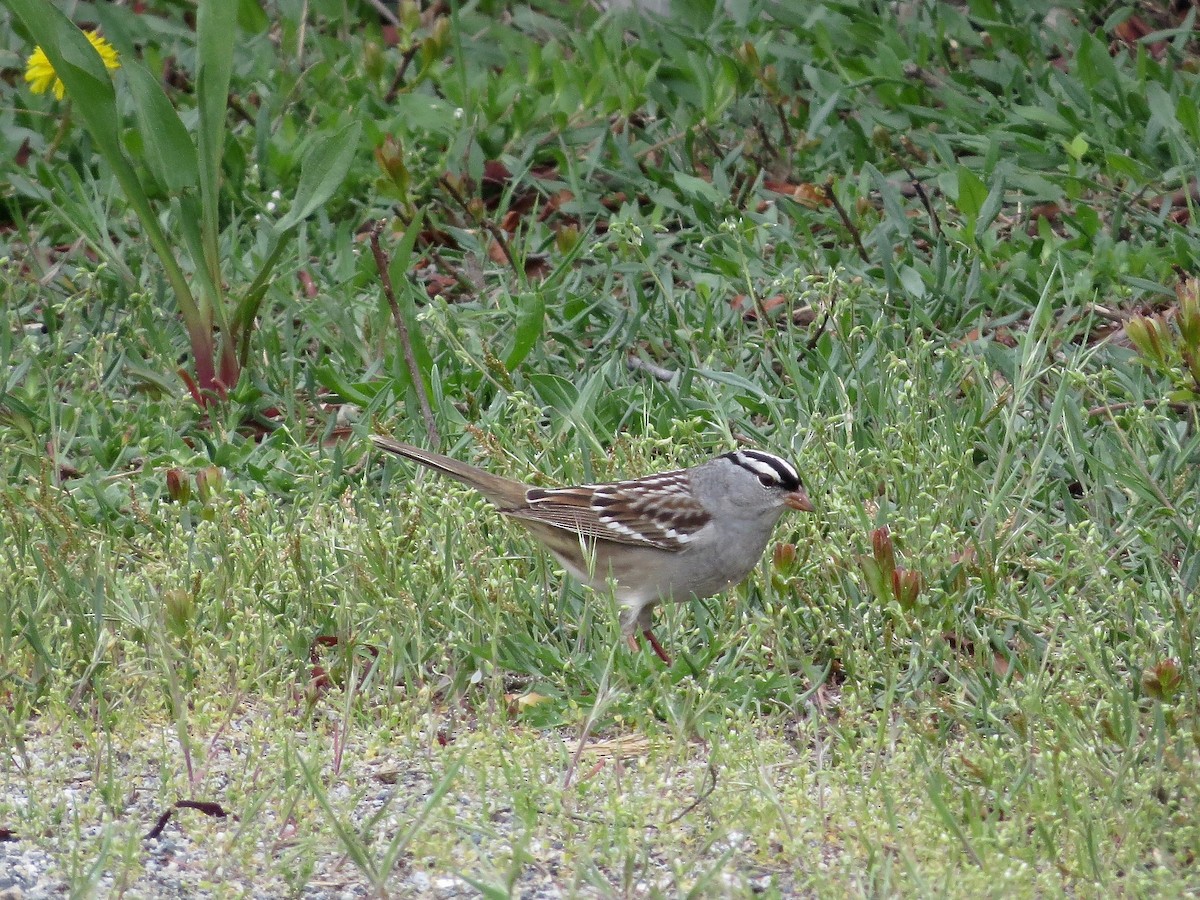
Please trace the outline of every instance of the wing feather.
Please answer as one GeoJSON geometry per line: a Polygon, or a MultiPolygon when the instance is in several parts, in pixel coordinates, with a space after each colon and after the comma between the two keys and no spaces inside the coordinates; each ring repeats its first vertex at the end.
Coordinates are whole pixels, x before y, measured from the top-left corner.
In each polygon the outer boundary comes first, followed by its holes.
{"type": "Polygon", "coordinates": [[[676,551],[682,550],[697,532],[711,520],[711,515],[692,495],[687,473],[681,470],[630,481],[559,489],[532,488],[525,493],[525,507],[502,509],[507,515],[546,524],[591,539],[676,551]]]}

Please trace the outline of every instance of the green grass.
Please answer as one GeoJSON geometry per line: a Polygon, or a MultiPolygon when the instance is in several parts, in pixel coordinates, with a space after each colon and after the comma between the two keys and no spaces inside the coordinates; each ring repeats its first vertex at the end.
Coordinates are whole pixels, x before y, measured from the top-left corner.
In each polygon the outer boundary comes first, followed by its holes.
{"type": "MultiPolygon", "coordinates": [[[[1166,405],[1173,381],[1099,334],[1110,312],[1165,307],[1200,252],[1195,229],[1152,201],[1189,183],[1200,139],[1194,38],[1162,19],[1162,52],[1108,47],[1125,10],[1083,11],[1076,26],[1034,4],[1019,14],[980,3],[885,8],[846,3],[730,21],[701,7],[669,24],[513,7],[507,23],[489,2],[457,11],[439,52],[414,56],[401,94],[384,102],[404,49],[387,47],[366,12],[344,29],[341,4],[313,2],[304,28],[289,6],[272,32],[244,22],[226,157],[225,228],[251,229],[276,189],[293,195],[304,137],[354,109],[368,133],[346,185],[301,234],[283,276],[268,291],[247,374],[225,401],[200,411],[174,374],[187,343],[169,292],[118,193],[76,128],[56,140],[62,108],[6,82],[0,124],[6,171],[0,387],[0,744],[0,824],[19,838],[0,847],[45,851],[52,882],[71,892],[152,893],[162,859],[176,855],[185,888],[296,894],[359,887],[381,894],[464,887],[500,897],[551,882],[578,895],[1175,895],[1200,890],[1196,660],[1200,452],[1196,413],[1166,405]],[[371,429],[425,441],[415,395],[359,224],[385,216],[389,248],[419,208],[428,229],[398,290],[447,450],[503,474],[557,485],[695,463],[744,439],[797,458],[818,512],[786,518],[755,576],[727,596],[663,609],[656,631],[677,657],[671,668],[620,643],[614,602],[571,583],[514,527],[469,491],[366,453],[371,429]],[[922,579],[913,604],[872,578],[873,531],[887,525],[898,564],[922,579]],[[765,183],[826,184],[841,207],[799,204],[765,183]],[[158,841],[143,837],[178,799],[216,801],[230,818],[181,809],[158,841]],[[397,183],[370,155],[392,134],[408,174],[397,183]],[[487,248],[510,211],[512,266],[487,248]],[[675,373],[668,382],[627,364],[631,355],[675,373]],[[171,468],[193,486],[186,500],[168,495],[171,468]],[[511,175],[481,185],[485,162],[497,158],[511,175]]],[[[194,35],[167,4],[151,14],[110,13],[151,55],[188,61],[194,35]]],[[[1,16],[0,51],[14,68],[28,47],[1,16]]],[[[228,281],[244,286],[257,265],[253,250],[227,260],[228,281]]]]}

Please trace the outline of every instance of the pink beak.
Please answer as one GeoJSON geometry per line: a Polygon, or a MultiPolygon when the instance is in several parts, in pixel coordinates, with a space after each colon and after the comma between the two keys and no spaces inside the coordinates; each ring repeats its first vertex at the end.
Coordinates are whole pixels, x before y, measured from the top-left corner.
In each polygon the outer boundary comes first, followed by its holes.
{"type": "Polygon", "coordinates": [[[790,508],[806,512],[815,512],[814,508],[810,499],[804,490],[802,489],[787,494],[785,498],[785,504],[790,508]]]}

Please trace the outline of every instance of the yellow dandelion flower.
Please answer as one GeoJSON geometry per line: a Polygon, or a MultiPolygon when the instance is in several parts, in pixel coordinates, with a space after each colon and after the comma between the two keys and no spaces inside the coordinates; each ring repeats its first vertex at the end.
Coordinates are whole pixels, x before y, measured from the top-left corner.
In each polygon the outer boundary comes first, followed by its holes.
{"type": "MultiPolygon", "coordinates": [[[[28,59],[24,77],[32,92],[36,94],[43,93],[52,87],[56,98],[62,100],[65,93],[65,87],[42,48],[38,45],[28,59]]],[[[107,40],[94,31],[86,31],[85,36],[100,56],[107,70],[111,71],[119,68],[120,64],[117,51],[107,40]]]]}

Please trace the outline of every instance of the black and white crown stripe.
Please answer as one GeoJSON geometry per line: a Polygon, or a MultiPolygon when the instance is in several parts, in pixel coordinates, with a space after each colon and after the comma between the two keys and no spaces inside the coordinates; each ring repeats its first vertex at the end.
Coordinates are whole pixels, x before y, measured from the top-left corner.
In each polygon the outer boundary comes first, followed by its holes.
{"type": "Polygon", "coordinates": [[[761,479],[777,485],[784,490],[793,491],[800,489],[801,483],[797,472],[793,466],[783,459],[772,454],[756,450],[737,450],[723,456],[737,465],[753,473],[761,479]]]}

